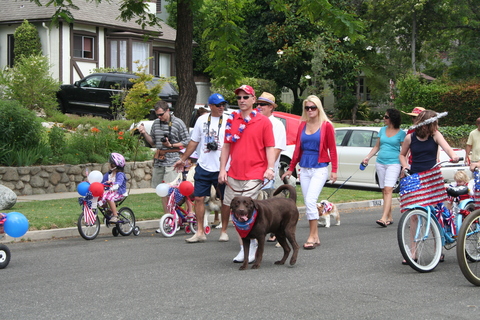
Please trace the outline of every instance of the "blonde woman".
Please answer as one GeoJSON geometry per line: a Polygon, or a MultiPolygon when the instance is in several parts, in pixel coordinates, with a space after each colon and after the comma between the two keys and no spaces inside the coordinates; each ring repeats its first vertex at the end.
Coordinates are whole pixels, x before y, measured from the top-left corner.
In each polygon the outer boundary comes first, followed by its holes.
{"type": "Polygon", "coordinates": [[[330,181],[335,182],[337,178],[337,170],[338,164],[336,147],[335,134],[333,126],[326,116],[320,99],[314,95],[310,95],[303,102],[302,121],[298,129],[296,140],[296,147],[288,170],[283,174],[282,179],[285,177],[289,178],[294,170],[295,166],[299,163],[301,170],[301,187],[306,208],[306,215],[309,221],[310,232],[304,248],[308,250],[313,249],[320,245],[317,223],[319,216],[316,204],[322,189],[328,177],[328,164],[332,163],[332,168],[330,176],[330,181]]]}

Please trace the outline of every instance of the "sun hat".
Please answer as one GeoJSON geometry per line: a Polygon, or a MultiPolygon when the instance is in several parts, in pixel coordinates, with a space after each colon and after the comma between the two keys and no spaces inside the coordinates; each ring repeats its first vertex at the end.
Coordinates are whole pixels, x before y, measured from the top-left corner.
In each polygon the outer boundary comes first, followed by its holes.
{"type": "Polygon", "coordinates": [[[270,104],[275,108],[277,107],[277,104],[275,102],[275,97],[271,94],[267,92],[263,92],[259,98],[257,99],[257,103],[261,101],[262,101],[266,102],[270,104]]]}
{"type": "Polygon", "coordinates": [[[237,95],[239,91],[243,90],[245,92],[250,95],[255,96],[255,91],[251,86],[247,85],[242,85],[234,91],[237,95]]]}
{"type": "Polygon", "coordinates": [[[217,93],[215,93],[211,95],[208,100],[208,104],[214,104],[216,105],[224,102],[227,103],[228,103],[222,95],[217,93]]]}
{"type": "Polygon", "coordinates": [[[401,111],[402,113],[412,116],[416,117],[417,116],[422,112],[425,111],[425,108],[419,107],[415,107],[412,111],[411,113],[407,113],[403,111],[401,111]]]}

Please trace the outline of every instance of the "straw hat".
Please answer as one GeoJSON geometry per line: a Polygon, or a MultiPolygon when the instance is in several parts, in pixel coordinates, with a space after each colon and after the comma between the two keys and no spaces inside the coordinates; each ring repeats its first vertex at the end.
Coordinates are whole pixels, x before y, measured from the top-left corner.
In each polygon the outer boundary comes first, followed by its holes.
{"type": "Polygon", "coordinates": [[[277,104],[275,102],[275,97],[271,94],[267,92],[263,92],[259,98],[258,96],[257,103],[262,101],[271,104],[275,109],[277,106],[277,104]]]}
{"type": "Polygon", "coordinates": [[[419,107],[415,107],[412,111],[411,113],[407,113],[403,111],[401,111],[402,113],[415,117],[417,117],[421,112],[425,111],[425,108],[419,107]]]}

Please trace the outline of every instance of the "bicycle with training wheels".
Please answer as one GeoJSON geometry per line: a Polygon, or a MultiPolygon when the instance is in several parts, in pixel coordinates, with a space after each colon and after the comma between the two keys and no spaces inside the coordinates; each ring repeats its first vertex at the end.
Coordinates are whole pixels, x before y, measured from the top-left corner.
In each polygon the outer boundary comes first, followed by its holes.
{"type": "MultiPolygon", "coordinates": [[[[77,227],[80,235],[87,240],[92,240],[96,238],[100,230],[100,221],[98,213],[102,213],[104,225],[108,228],[112,227],[112,233],[116,238],[118,235],[127,236],[133,233],[136,237],[140,234],[140,230],[138,226],[136,226],[136,219],[133,210],[127,207],[123,207],[119,208],[121,205],[127,198],[126,196],[121,200],[115,203],[118,209],[118,222],[112,223],[110,221],[112,212],[109,208],[101,206],[95,209],[92,209],[93,197],[90,192],[84,197],[80,197],[79,200],[80,205],[82,205],[84,209],[80,215],[77,222],[77,227]]],[[[106,185],[104,186],[107,188],[110,186],[106,185]]]]}
{"type": "MultiPolygon", "coordinates": [[[[6,268],[8,265],[10,261],[11,255],[11,253],[9,249],[6,245],[2,244],[0,244],[0,269],[6,268]]],[[[2,239],[4,233],[4,229],[3,225],[6,219],[6,214],[0,213],[0,239],[2,239]]]]}
{"type": "Polygon", "coordinates": [[[480,175],[478,167],[474,172],[475,187],[474,185],[475,193],[475,209],[478,209],[468,215],[463,222],[458,235],[457,256],[458,263],[461,270],[466,279],[471,283],[477,286],[480,286],[480,175]]]}
{"type": "MultiPolygon", "coordinates": [[[[422,272],[429,272],[435,269],[442,257],[442,248],[449,250],[455,247],[458,233],[463,221],[464,217],[474,210],[474,203],[473,199],[458,200],[458,196],[468,194],[468,186],[459,186],[457,187],[448,187],[446,191],[453,199],[451,211],[442,204],[422,206],[418,205],[414,205],[407,207],[399,222],[397,233],[398,244],[403,257],[410,266],[417,271],[422,272]]],[[[401,183],[401,194],[407,188],[412,187],[405,183],[401,183]]],[[[436,164],[433,168],[437,167],[443,163],[451,161],[444,161],[436,164]]],[[[421,197],[426,196],[423,194],[415,194],[415,197],[421,197]]],[[[440,194],[445,191],[439,191],[440,194]]]]}
{"type": "MultiPolygon", "coordinates": [[[[186,234],[197,233],[197,219],[195,213],[191,212],[191,213],[186,212],[181,206],[184,201],[191,201],[188,197],[184,197],[180,192],[177,186],[171,186],[169,191],[170,193],[167,205],[167,211],[169,212],[163,215],[160,220],[160,230],[164,237],[173,237],[182,227],[186,234]]],[[[205,224],[204,229],[207,235],[211,232],[211,227],[207,224],[205,224]]]]}

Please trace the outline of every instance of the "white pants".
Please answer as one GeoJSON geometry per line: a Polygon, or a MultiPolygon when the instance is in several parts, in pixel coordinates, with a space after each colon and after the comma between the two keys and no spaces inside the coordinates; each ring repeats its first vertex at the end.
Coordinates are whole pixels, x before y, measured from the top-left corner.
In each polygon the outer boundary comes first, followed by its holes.
{"type": "Polygon", "coordinates": [[[328,167],[320,168],[304,168],[302,167],[300,171],[301,175],[300,182],[306,208],[306,215],[308,220],[318,220],[319,216],[316,204],[317,204],[318,198],[328,177],[328,167]]]}

